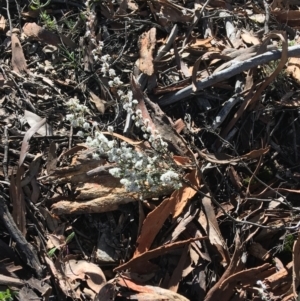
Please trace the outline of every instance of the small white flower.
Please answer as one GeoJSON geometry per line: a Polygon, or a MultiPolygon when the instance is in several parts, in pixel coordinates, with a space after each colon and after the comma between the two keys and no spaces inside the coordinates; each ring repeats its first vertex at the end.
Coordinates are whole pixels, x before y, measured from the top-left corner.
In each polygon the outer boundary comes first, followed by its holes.
{"type": "Polygon", "coordinates": [[[109,81],[108,84],[110,87],[113,87],[114,83],[114,81],[109,81]]]}
{"type": "Polygon", "coordinates": [[[104,55],[100,58],[101,61],[105,63],[109,61],[110,59],[110,55],[108,54],[104,55]]]}
{"type": "Polygon", "coordinates": [[[77,118],[78,125],[79,124],[83,124],[85,121],[84,117],[81,116],[77,118]]]}
{"type": "Polygon", "coordinates": [[[90,30],[87,30],[85,33],[84,37],[89,37],[91,34],[90,30]]]}
{"type": "Polygon", "coordinates": [[[132,103],[135,105],[139,104],[137,103],[139,102],[135,99],[131,101],[133,102],[132,103]]]}
{"type": "Polygon", "coordinates": [[[93,153],[92,157],[94,158],[92,159],[99,160],[100,158],[100,157],[98,153],[93,153]]]}
{"type": "Polygon", "coordinates": [[[99,142],[95,139],[93,139],[90,144],[91,147],[99,147],[99,142]]]}
{"type": "Polygon", "coordinates": [[[113,82],[114,84],[119,85],[123,84],[123,83],[118,76],[116,77],[114,77],[113,82]]]}
{"type": "Polygon", "coordinates": [[[108,132],[112,133],[114,130],[113,126],[108,126],[107,131],[108,129],[108,132]]]}
{"type": "Polygon", "coordinates": [[[146,133],[145,135],[144,133],[143,138],[147,140],[149,137],[146,133]]]}
{"type": "Polygon", "coordinates": [[[83,138],[84,136],[84,135],[83,131],[78,131],[77,133],[77,137],[78,136],[83,138]]]}
{"type": "Polygon", "coordinates": [[[118,96],[122,97],[120,96],[124,95],[124,92],[122,90],[118,90],[117,92],[118,96]]]}
{"type": "Polygon", "coordinates": [[[90,128],[90,124],[88,122],[84,122],[83,124],[83,128],[86,130],[88,130],[90,128]]]}
{"type": "Polygon", "coordinates": [[[160,179],[161,181],[162,182],[166,184],[171,184],[169,183],[173,180],[177,180],[179,179],[179,175],[173,171],[171,170],[168,171],[161,175],[160,179]]]}
{"type": "Polygon", "coordinates": [[[116,167],[117,168],[111,168],[109,171],[110,174],[115,177],[120,177],[121,173],[121,169],[116,167]]]}
{"type": "Polygon", "coordinates": [[[116,141],[112,140],[108,142],[107,145],[111,150],[115,145],[115,142],[116,141]]]}
{"type": "Polygon", "coordinates": [[[66,116],[66,120],[70,121],[74,120],[75,117],[74,114],[67,114],[66,116]]]}
{"type": "Polygon", "coordinates": [[[116,74],[115,70],[111,68],[111,69],[108,70],[110,78],[111,77],[112,77],[116,75],[116,74]]]}
{"type": "Polygon", "coordinates": [[[78,121],[75,119],[71,121],[72,128],[73,127],[78,127],[78,121]]]}
{"type": "Polygon", "coordinates": [[[134,93],[130,90],[127,92],[127,96],[129,100],[132,100],[133,94],[134,93]]]}
{"type": "Polygon", "coordinates": [[[93,139],[89,136],[88,136],[86,140],[87,145],[88,144],[91,144],[93,139]]]}

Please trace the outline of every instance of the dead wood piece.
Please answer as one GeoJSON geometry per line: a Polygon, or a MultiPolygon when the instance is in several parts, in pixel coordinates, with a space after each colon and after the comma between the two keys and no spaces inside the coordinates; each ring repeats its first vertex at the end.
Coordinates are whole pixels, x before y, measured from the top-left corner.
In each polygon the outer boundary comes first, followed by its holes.
{"type": "MultiPolygon", "coordinates": [[[[196,83],[196,87],[197,91],[211,86],[215,84],[230,78],[240,73],[255,67],[259,65],[265,64],[271,61],[280,59],[282,54],[282,50],[276,50],[272,51],[269,51],[265,53],[251,58],[242,62],[236,62],[231,66],[223,70],[216,74],[209,76],[203,80],[201,80],[196,83]]],[[[190,96],[193,92],[192,85],[190,85],[175,93],[170,94],[163,97],[158,101],[158,105],[164,106],[172,104],[190,96]]],[[[300,57],[300,45],[288,47],[288,57],[300,57]]]]}
{"type": "Polygon", "coordinates": [[[43,277],[43,269],[35,252],[30,244],[26,240],[16,225],[5,203],[5,199],[0,194],[0,218],[3,222],[7,230],[12,238],[17,244],[18,249],[23,256],[23,260],[25,260],[29,266],[34,269],[39,280],[43,277]]]}
{"type": "Polygon", "coordinates": [[[113,195],[109,195],[104,197],[98,198],[88,201],[83,202],[73,201],[61,201],[57,203],[52,206],[52,212],[57,215],[68,214],[76,214],[97,213],[106,212],[111,211],[118,210],[120,205],[135,201],[138,199],[133,197],[128,196],[124,196],[124,194],[119,195],[115,194],[113,195]]]}

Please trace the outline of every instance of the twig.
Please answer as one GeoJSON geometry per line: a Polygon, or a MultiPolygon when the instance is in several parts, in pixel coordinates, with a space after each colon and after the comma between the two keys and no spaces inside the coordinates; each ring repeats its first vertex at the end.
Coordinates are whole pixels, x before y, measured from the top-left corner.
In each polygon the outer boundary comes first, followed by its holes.
{"type": "Polygon", "coordinates": [[[266,0],[263,0],[263,4],[265,9],[265,16],[264,29],[264,33],[265,35],[268,34],[269,30],[269,26],[268,25],[270,17],[270,13],[268,3],[267,4],[266,0]]]}
{"type": "Polygon", "coordinates": [[[73,128],[72,124],[70,128],[69,139],[69,151],[72,147],[72,140],[73,132],[73,128]]]}
{"type": "MultiPolygon", "coordinates": [[[[282,54],[282,50],[273,50],[257,56],[251,58],[242,62],[234,62],[233,60],[233,65],[223,70],[216,74],[213,74],[205,79],[200,81],[196,82],[196,87],[197,91],[211,86],[215,84],[230,78],[238,74],[255,67],[259,65],[265,64],[271,61],[280,59],[282,54]]],[[[172,104],[190,96],[193,92],[192,85],[189,85],[183,89],[174,93],[169,94],[165,96],[158,100],[158,105],[164,106],[172,104]]],[[[300,45],[288,47],[288,57],[300,57],[300,45]]]]}
{"type": "Polygon", "coordinates": [[[194,28],[198,23],[204,11],[204,10],[208,4],[209,4],[210,0],[207,0],[202,7],[200,12],[197,11],[199,10],[196,10],[194,18],[194,22],[193,23],[190,27],[183,42],[182,48],[181,53],[185,47],[185,46],[187,43],[187,41],[191,33],[194,28]]]}
{"type": "Polygon", "coordinates": [[[6,0],[6,6],[8,21],[9,19],[10,34],[12,34],[12,27],[13,29],[12,24],[9,8],[9,0],[6,0]]]}
{"type": "MultiPolygon", "coordinates": [[[[13,149],[9,148],[8,152],[9,150],[9,154],[10,153],[18,157],[20,156],[20,151],[13,149]]],[[[26,159],[28,159],[33,160],[35,157],[35,155],[28,153],[26,153],[26,159]]],[[[0,150],[5,149],[5,145],[0,144],[0,150]]]]}
{"type": "Polygon", "coordinates": [[[27,263],[30,266],[34,269],[39,280],[43,277],[43,269],[40,263],[36,253],[32,248],[32,246],[27,242],[25,238],[16,225],[5,203],[4,197],[0,194],[0,219],[5,226],[11,237],[16,243],[20,252],[23,256],[23,258],[27,263]]]}
{"type": "Polygon", "coordinates": [[[3,171],[5,179],[5,181],[8,181],[9,183],[8,172],[8,130],[6,125],[4,128],[4,150],[3,167],[3,171]]]}

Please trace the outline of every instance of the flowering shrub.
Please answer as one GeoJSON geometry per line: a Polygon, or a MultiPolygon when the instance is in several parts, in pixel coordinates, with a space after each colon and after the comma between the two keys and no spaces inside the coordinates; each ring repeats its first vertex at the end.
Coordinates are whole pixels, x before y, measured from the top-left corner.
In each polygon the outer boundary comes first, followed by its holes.
{"type": "MultiPolygon", "coordinates": [[[[100,132],[90,133],[86,140],[86,144],[96,150],[93,155],[93,159],[99,159],[102,154],[108,155],[108,161],[117,163],[117,167],[109,169],[109,172],[115,177],[120,178],[120,182],[128,192],[153,192],[164,187],[179,189],[181,186],[180,176],[172,166],[174,165],[168,150],[168,145],[156,131],[153,134],[148,120],[143,120],[142,114],[141,110],[136,110],[137,100],[133,99],[133,94],[130,90],[125,93],[121,88],[123,83],[116,74],[115,70],[110,67],[110,57],[107,53],[100,58],[101,66],[101,71],[103,75],[113,79],[109,82],[109,86],[118,87],[117,93],[125,111],[130,115],[136,127],[140,128],[143,133],[143,138],[148,141],[152,148],[151,152],[147,153],[136,150],[125,142],[118,143],[116,140],[110,140],[100,132]]],[[[70,112],[66,117],[73,127],[81,127],[86,131],[90,131],[90,124],[85,120],[84,116],[88,111],[87,107],[79,103],[78,99],[74,98],[67,102],[67,106],[70,112]]],[[[84,137],[84,131],[79,131],[77,135],[84,137]]],[[[110,126],[107,131],[113,132],[113,128],[110,126]]]]}
{"type": "Polygon", "coordinates": [[[122,142],[119,147],[116,140],[109,140],[100,132],[95,132],[95,138],[88,137],[86,143],[90,146],[96,148],[98,154],[93,158],[97,158],[100,154],[106,154],[109,161],[117,163],[117,167],[110,169],[109,171],[113,176],[121,179],[120,182],[128,192],[139,192],[156,191],[163,186],[172,187],[176,189],[182,186],[181,185],[179,174],[165,166],[164,161],[166,161],[165,154],[167,153],[166,144],[161,138],[160,136],[153,137],[153,145],[159,146],[159,152],[154,151],[152,156],[136,151],[125,142],[122,142]],[[164,149],[164,153],[160,152],[164,149]]]}

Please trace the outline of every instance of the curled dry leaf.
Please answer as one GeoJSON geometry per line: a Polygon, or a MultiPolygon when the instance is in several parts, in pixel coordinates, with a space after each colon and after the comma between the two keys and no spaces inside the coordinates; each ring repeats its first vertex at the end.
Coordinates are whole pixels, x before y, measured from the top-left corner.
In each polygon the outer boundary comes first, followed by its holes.
{"type": "Polygon", "coordinates": [[[21,149],[19,161],[19,168],[23,163],[25,159],[26,155],[26,154],[29,148],[29,142],[32,136],[46,123],[46,119],[44,118],[31,127],[26,133],[23,139],[21,149]]]}
{"type": "MultiPolygon", "coordinates": [[[[24,116],[28,124],[32,127],[37,123],[41,121],[42,119],[41,117],[30,111],[26,110],[24,112],[24,116]]],[[[40,127],[36,132],[42,136],[48,136],[53,135],[53,130],[51,126],[47,123],[46,123],[40,127]]]]}
{"type": "Polygon", "coordinates": [[[66,261],[64,266],[65,268],[64,272],[67,277],[72,281],[77,279],[86,280],[89,287],[95,292],[99,292],[99,291],[106,281],[106,278],[104,274],[100,268],[96,264],[82,260],[76,260],[72,259],[68,261],[66,261]]]}
{"type": "Polygon", "coordinates": [[[24,71],[28,72],[27,71],[27,66],[23,50],[20,42],[16,33],[12,33],[11,39],[12,45],[12,62],[13,70],[18,73],[22,73],[24,71]]]}

